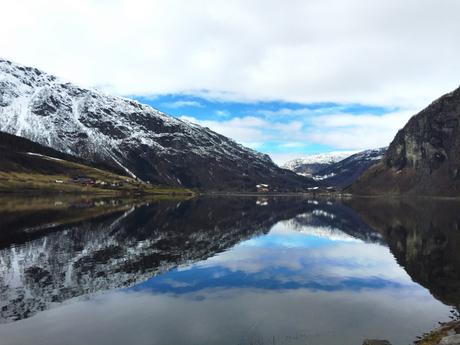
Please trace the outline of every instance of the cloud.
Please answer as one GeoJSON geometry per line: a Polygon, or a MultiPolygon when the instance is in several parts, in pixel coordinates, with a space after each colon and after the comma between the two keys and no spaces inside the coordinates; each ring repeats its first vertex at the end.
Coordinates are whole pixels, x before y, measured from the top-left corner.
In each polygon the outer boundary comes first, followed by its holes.
{"type": "Polygon", "coordinates": [[[320,144],[324,144],[341,149],[356,149],[377,148],[387,146],[392,140],[399,129],[403,127],[414,113],[410,111],[402,111],[381,115],[361,115],[345,114],[327,115],[315,117],[306,139],[320,144]]]}
{"type": "Polygon", "coordinates": [[[253,116],[239,117],[235,117],[231,119],[219,120],[200,120],[191,116],[182,116],[181,119],[192,122],[211,129],[212,130],[235,140],[236,141],[253,148],[260,148],[266,141],[279,141],[285,143],[293,133],[298,136],[303,132],[303,123],[299,121],[279,122],[271,121],[258,117],[253,116]]]}
{"type": "Polygon", "coordinates": [[[200,108],[204,107],[200,102],[196,101],[178,100],[178,101],[162,103],[161,105],[168,108],[174,109],[186,107],[196,107],[200,108]]]}
{"type": "Polygon", "coordinates": [[[316,114],[314,113],[316,112],[309,108],[301,108],[297,109],[287,108],[279,108],[281,109],[273,110],[268,110],[262,109],[257,111],[258,114],[266,116],[302,116],[311,115],[316,114]]]}
{"type": "Polygon", "coordinates": [[[293,148],[300,147],[304,146],[304,143],[300,142],[285,142],[279,145],[282,147],[287,148],[293,148]]]}
{"type": "Polygon", "coordinates": [[[220,117],[226,117],[230,116],[230,112],[226,110],[217,110],[215,111],[215,115],[216,115],[220,117]]]}
{"type": "Polygon", "coordinates": [[[270,139],[270,135],[266,131],[270,129],[270,123],[269,123],[263,119],[251,116],[220,121],[214,120],[199,120],[190,116],[182,116],[181,119],[195,123],[205,127],[207,127],[216,132],[231,138],[238,142],[243,143],[250,147],[255,148],[259,147],[262,142],[270,139]]]}
{"type": "Polygon", "coordinates": [[[270,117],[264,118],[251,116],[221,120],[199,120],[193,117],[181,117],[184,119],[202,125],[255,149],[260,149],[269,154],[276,163],[281,165],[287,161],[305,155],[299,152],[301,148],[310,145],[321,145],[321,147],[330,147],[336,150],[352,150],[356,151],[387,146],[392,140],[399,129],[403,127],[414,113],[413,111],[398,111],[381,115],[363,114],[333,114],[317,116],[305,119],[297,119],[288,121],[276,120],[270,117]],[[267,142],[271,144],[267,148],[267,142]]]}
{"type": "Polygon", "coordinates": [[[106,1],[16,0],[4,2],[0,16],[1,56],[43,69],[83,85],[90,85],[123,95],[190,94],[211,98],[237,101],[278,100],[303,103],[324,102],[400,105],[419,108],[440,95],[458,86],[460,78],[460,46],[458,42],[460,2],[448,0],[387,0],[383,1],[341,0],[291,0],[288,4],[275,0],[234,1],[128,0],[106,1]]]}

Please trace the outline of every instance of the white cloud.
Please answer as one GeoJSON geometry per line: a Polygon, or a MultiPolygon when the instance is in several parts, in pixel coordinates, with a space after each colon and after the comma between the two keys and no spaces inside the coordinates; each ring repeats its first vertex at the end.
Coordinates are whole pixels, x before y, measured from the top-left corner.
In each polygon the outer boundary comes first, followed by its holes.
{"type": "Polygon", "coordinates": [[[299,121],[281,122],[271,121],[258,117],[253,116],[237,117],[220,121],[218,120],[200,120],[190,116],[182,116],[181,119],[189,121],[211,129],[216,132],[231,138],[238,142],[243,143],[250,147],[257,148],[261,146],[263,142],[272,141],[281,141],[285,143],[292,135],[300,137],[303,130],[303,123],[299,121]]]}
{"type": "Polygon", "coordinates": [[[203,106],[200,102],[196,101],[190,101],[182,100],[178,100],[178,101],[162,103],[161,105],[165,107],[175,109],[185,107],[195,107],[202,108],[203,106]]]}
{"type": "Polygon", "coordinates": [[[380,115],[361,115],[343,114],[319,116],[314,118],[312,126],[307,134],[307,140],[321,144],[329,145],[341,149],[358,149],[377,148],[387,146],[392,140],[399,129],[403,127],[414,113],[410,111],[402,111],[380,115]]]}
{"type": "Polygon", "coordinates": [[[304,146],[304,143],[302,142],[294,142],[288,141],[290,142],[285,142],[279,145],[282,147],[287,148],[293,148],[300,147],[304,146]]]}
{"type": "Polygon", "coordinates": [[[219,133],[229,137],[250,147],[267,151],[263,146],[264,142],[278,143],[278,147],[283,152],[267,152],[277,164],[281,165],[287,161],[304,155],[287,151],[313,144],[317,144],[331,147],[341,150],[352,150],[357,151],[372,148],[379,148],[389,145],[398,130],[403,127],[414,113],[410,111],[400,111],[381,115],[367,115],[337,114],[316,116],[303,122],[298,120],[286,122],[279,122],[251,116],[220,121],[216,120],[201,120],[191,117],[182,117],[182,118],[209,128],[219,133]]]}
{"type": "Polygon", "coordinates": [[[234,100],[279,100],[299,102],[355,102],[368,104],[401,105],[420,108],[433,99],[458,86],[460,79],[460,46],[458,42],[460,2],[451,0],[319,0],[283,2],[279,0],[228,1],[180,0],[161,1],[157,0],[84,0],[74,1],[52,0],[5,0],[0,15],[0,34],[2,38],[0,56],[41,68],[80,84],[101,87],[107,91],[127,95],[150,95],[181,92],[234,100]]]}
{"type": "Polygon", "coordinates": [[[260,146],[262,142],[270,139],[270,135],[264,132],[269,129],[271,124],[263,119],[251,116],[240,118],[234,118],[227,120],[220,121],[210,120],[199,120],[190,116],[182,116],[181,119],[189,121],[211,129],[216,132],[231,138],[238,142],[243,143],[249,147],[256,148],[260,146]]]}
{"type": "Polygon", "coordinates": [[[292,108],[280,108],[282,109],[272,110],[268,110],[262,109],[257,112],[258,114],[266,116],[299,116],[312,115],[316,113],[312,110],[308,108],[290,109],[292,108]]]}
{"type": "Polygon", "coordinates": [[[215,115],[216,115],[220,117],[226,117],[230,116],[230,112],[226,110],[217,110],[215,111],[215,115]]]}

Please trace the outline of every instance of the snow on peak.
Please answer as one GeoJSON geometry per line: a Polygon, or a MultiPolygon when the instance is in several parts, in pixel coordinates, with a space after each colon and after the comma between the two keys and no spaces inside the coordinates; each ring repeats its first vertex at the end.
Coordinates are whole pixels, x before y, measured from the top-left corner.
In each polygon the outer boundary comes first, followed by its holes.
{"type": "Polygon", "coordinates": [[[211,154],[234,155],[243,154],[267,162],[272,162],[269,156],[243,146],[202,126],[167,115],[152,107],[131,99],[109,95],[94,89],[85,89],[59,79],[35,68],[23,66],[0,58],[0,130],[36,141],[42,144],[56,148],[61,151],[77,155],[81,154],[77,147],[80,139],[85,138],[90,152],[104,152],[113,159],[114,150],[117,156],[123,154],[121,146],[131,142],[138,144],[155,146],[157,150],[173,151],[172,147],[163,147],[159,138],[185,136],[202,145],[196,145],[195,152],[204,155],[211,154]],[[152,132],[152,124],[161,127],[162,132],[152,132]]]}
{"type": "Polygon", "coordinates": [[[378,160],[382,159],[387,149],[387,147],[383,147],[383,148],[374,149],[370,149],[359,152],[349,157],[350,159],[359,160],[378,160]]]}
{"type": "Polygon", "coordinates": [[[23,137],[66,153],[81,157],[94,162],[103,162],[122,169],[132,176],[137,176],[144,180],[158,183],[177,185],[179,180],[190,186],[198,185],[203,186],[211,182],[217,186],[230,181],[229,176],[243,175],[244,183],[252,179],[270,176],[284,186],[295,180],[298,185],[303,184],[300,180],[287,175],[273,163],[269,156],[245,147],[207,128],[169,116],[152,107],[133,100],[105,94],[97,90],[86,89],[64,81],[34,68],[23,66],[0,58],[0,131],[23,137]]]}
{"type": "Polygon", "coordinates": [[[286,169],[293,170],[293,171],[299,167],[303,165],[310,164],[330,164],[338,162],[356,153],[358,151],[337,151],[335,152],[323,153],[319,154],[309,155],[289,161],[285,163],[282,167],[286,169]]]}

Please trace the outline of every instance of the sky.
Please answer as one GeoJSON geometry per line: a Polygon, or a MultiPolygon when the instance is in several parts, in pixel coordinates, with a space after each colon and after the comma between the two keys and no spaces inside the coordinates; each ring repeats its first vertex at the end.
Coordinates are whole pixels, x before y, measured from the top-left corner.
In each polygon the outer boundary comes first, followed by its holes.
{"type": "Polygon", "coordinates": [[[438,97],[458,87],[460,83],[460,46],[458,39],[460,32],[460,1],[454,0],[250,0],[167,0],[2,0],[0,15],[0,57],[35,67],[85,87],[94,87],[109,93],[137,99],[170,114],[208,127],[254,149],[270,154],[277,163],[308,154],[344,150],[358,150],[386,146],[408,119],[438,97]]]}

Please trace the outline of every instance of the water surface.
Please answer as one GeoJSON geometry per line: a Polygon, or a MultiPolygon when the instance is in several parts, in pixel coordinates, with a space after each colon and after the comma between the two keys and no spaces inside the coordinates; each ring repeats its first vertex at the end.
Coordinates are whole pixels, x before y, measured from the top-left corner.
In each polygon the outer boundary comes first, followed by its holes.
{"type": "Polygon", "coordinates": [[[455,249],[460,247],[458,206],[454,203],[445,202],[405,203],[401,202],[308,200],[304,198],[204,198],[182,201],[174,200],[148,203],[109,200],[69,202],[50,211],[24,207],[5,207],[0,213],[0,344],[76,344],[271,344],[360,345],[365,338],[389,339],[395,345],[409,344],[424,332],[449,319],[451,307],[459,305],[459,255],[455,249]]]}

